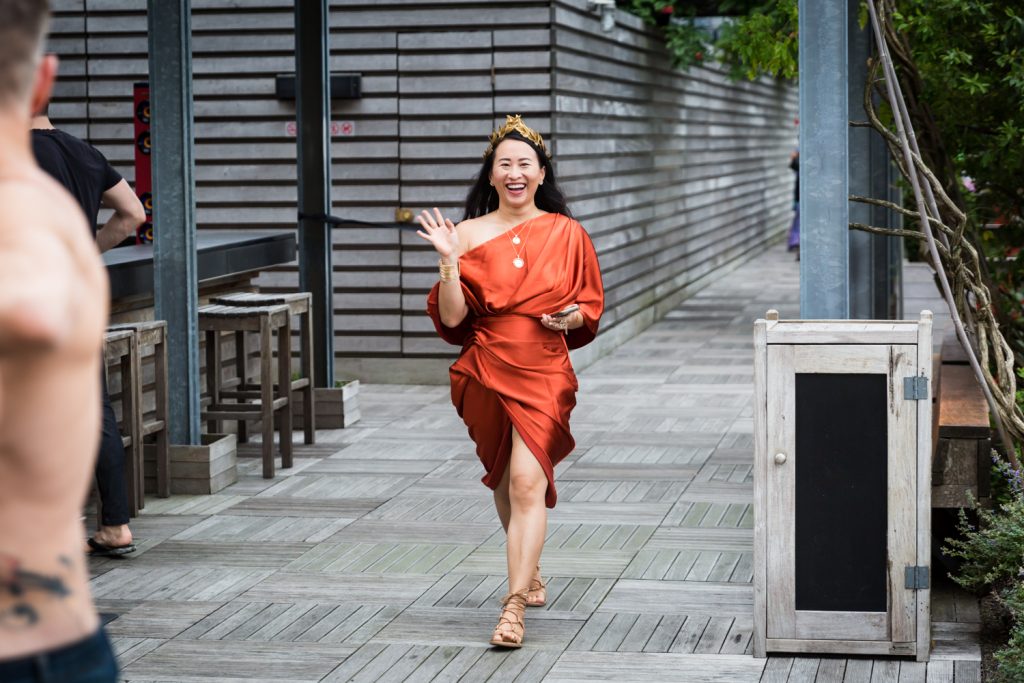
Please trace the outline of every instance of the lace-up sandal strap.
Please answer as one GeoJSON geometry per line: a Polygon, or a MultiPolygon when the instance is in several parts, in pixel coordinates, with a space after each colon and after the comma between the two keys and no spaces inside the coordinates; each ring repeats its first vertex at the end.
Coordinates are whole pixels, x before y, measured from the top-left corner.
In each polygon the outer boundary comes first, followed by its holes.
{"type": "Polygon", "coordinates": [[[546,603],[546,588],[547,582],[542,579],[532,578],[528,590],[528,605],[534,607],[543,607],[546,603]],[[534,602],[529,601],[530,594],[535,594],[544,591],[545,591],[544,597],[538,596],[534,597],[534,602]]]}
{"type": "Polygon", "coordinates": [[[514,603],[517,606],[525,608],[527,603],[527,590],[517,592],[513,592],[506,595],[501,599],[501,604],[506,607],[507,607],[514,603]]]}
{"type": "Polygon", "coordinates": [[[515,610],[516,606],[525,612],[526,604],[526,590],[516,593],[510,593],[501,599],[501,603],[504,609],[500,617],[490,644],[498,647],[511,648],[521,648],[525,635],[525,626],[520,615],[515,610]],[[518,636],[518,641],[507,641],[498,633],[507,624],[513,635],[518,636]],[[510,613],[514,619],[506,616],[510,613]]]}

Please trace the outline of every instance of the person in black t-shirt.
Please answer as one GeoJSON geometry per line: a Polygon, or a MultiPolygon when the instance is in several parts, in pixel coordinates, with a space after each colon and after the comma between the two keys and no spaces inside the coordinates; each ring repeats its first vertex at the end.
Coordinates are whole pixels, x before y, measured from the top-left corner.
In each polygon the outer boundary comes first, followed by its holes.
{"type": "Polygon", "coordinates": [[[796,251],[798,261],[799,259],[800,239],[799,241],[800,223],[799,182],[799,150],[794,150],[790,156],[790,169],[796,173],[794,195],[794,215],[788,235],[787,240],[787,251],[796,251]]]}
{"type": "Polygon", "coordinates": [[[99,250],[103,252],[135,234],[135,230],[146,220],[144,208],[130,186],[99,151],[87,143],[53,126],[45,110],[34,117],[32,131],[32,148],[39,165],[66,188],[78,201],[93,228],[99,250]],[[101,228],[96,227],[97,215],[101,207],[114,209],[114,214],[101,228]]]}
{"type": "MultiPolygon", "coordinates": [[[[93,230],[97,245],[101,252],[112,248],[131,235],[146,219],[144,208],[132,189],[100,152],[87,143],[65,132],[54,128],[48,117],[48,107],[36,115],[32,123],[32,148],[39,166],[59,182],[76,198],[93,230]],[[113,209],[114,213],[104,225],[97,230],[97,216],[100,206],[113,209]]],[[[128,524],[129,520],[125,470],[125,453],[120,432],[110,401],[104,376],[102,436],[95,471],[102,507],[101,527],[88,541],[89,555],[116,556],[127,554],[136,550],[128,524]]]]}

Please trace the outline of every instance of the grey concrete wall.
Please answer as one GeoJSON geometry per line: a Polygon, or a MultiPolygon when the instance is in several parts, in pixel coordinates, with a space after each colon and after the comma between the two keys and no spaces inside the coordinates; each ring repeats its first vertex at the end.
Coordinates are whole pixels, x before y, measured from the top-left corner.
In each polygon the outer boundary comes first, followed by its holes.
{"type": "MultiPolygon", "coordinates": [[[[508,113],[520,113],[551,142],[558,174],[577,216],[594,237],[605,275],[609,306],[600,340],[573,358],[580,366],[649,324],[685,296],[762,247],[789,224],[793,181],[787,158],[795,143],[796,90],[773,82],[733,83],[714,65],[681,73],[670,69],[661,38],[621,11],[614,31],[605,34],[584,0],[493,0],[487,3],[437,2],[344,0],[331,3],[331,69],[362,73],[363,99],[334,101],[332,120],[352,123],[354,135],[335,135],[332,142],[334,214],[373,223],[334,230],[336,354],[341,375],[376,381],[446,381],[445,369],[456,350],[438,340],[423,312],[426,291],[436,278],[436,260],[408,228],[395,223],[395,209],[438,206],[456,218],[492,127],[508,113]]],[[[295,141],[288,131],[295,104],[274,97],[274,75],[294,70],[292,3],[285,0],[193,0],[198,226],[239,229],[295,226],[295,141]]],[[[132,82],[147,78],[144,0],[58,0],[51,47],[64,60],[51,114],[59,126],[91,140],[132,180],[132,82]]],[[[263,286],[286,289],[298,284],[294,265],[262,276],[263,286]]]]}

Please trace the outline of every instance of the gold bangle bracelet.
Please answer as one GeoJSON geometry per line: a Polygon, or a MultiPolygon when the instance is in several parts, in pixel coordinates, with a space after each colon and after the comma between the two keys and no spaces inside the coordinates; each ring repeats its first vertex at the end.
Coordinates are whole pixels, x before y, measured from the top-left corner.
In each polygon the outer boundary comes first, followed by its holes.
{"type": "Polygon", "coordinates": [[[451,264],[446,264],[439,258],[439,276],[441,282],[452,282],[458,280],[460,275],[458,262],[451,264]]]}

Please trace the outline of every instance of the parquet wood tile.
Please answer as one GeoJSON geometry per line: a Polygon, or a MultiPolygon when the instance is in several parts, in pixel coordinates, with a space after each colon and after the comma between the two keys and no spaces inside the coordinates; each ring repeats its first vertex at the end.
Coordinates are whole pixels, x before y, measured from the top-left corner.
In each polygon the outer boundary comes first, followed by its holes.
{"type": "Polygon", "coordinates": [[[450,402],[448,386],[364,385],[360,390],[361,421],[346,430],[319,430],[314,447],[295,442],[295,466],[266,481],[260,474],[258,437],[240,447],[239,482],[216,495],[152,498],[132,526],[139,549],[126,560],[90,559],[91,586],[99,609],[116,617],[107,627],[127,681],[181,683],[509,681],[673,681],[721,683],[812,681],[967,683],[980,680],[977,601],[940,587],[933,591],[935,650],[929,664],[872,658],[751,656],[753,551],[752,320],[773,307],[790,317],[798,314],[797,264],[775,247],[694,295],[646,330],[583,371],[572,427],[578,448],[556,470],[560,502],[550,513],[541,574],[548,580],[547,605],[527,610],[524,648],[506,652],[487,646],[507,588],[505,541],[475,450],[450,402]]]}
{"type": "Polygon", "coordinates": [[[221,675],[254,681],[318,681],[338,665],[354,648],[345,646],[304,643],[269,643],[169,640],[124,668],[125,678],[157,674],[176,680],[184,680],[188,677],[211,677],[221,675]]]}

